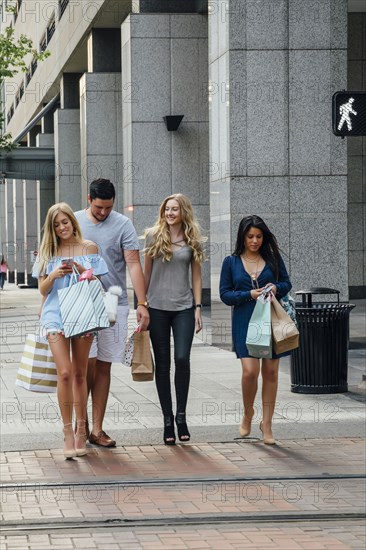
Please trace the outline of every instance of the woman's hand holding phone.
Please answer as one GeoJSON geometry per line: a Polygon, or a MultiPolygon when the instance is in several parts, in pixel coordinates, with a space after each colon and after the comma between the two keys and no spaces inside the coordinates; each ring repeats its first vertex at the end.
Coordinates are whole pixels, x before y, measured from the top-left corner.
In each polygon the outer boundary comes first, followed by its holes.
{"type": "Polygon", "coordinates": [[[57,268],[54,270],[55,278],[61,278],[72,273],[74,263],[73,258],[62,258],[61,261],[61,265],[57,268]]]}
{"type": "Polygon", "coordinates": [[[252,299],[257,300],[261,294],[263,290],[263,288],[256,288],[251,290],[251,295],[252,299]]]}

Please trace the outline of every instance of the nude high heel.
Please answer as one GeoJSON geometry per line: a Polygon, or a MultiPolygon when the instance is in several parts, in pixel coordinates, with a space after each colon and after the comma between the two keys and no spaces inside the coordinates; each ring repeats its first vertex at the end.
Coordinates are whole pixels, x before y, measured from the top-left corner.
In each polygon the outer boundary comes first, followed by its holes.
{"type": "Polygon", "coordinates": [[[64,425],[63,431],[64,435],[64,448],[63,452],[66,459],[71,459],[77,456],[75,448],[75,443],[73,430],[72,425],[73,424],[69,423],[64,425]]]}
{"type": "MultiPolygon", "coordinates": [[[[263,436],[262,440],[264,444],[271,445],[277,444],[274,438],[266,438],[263,436]]],[[[261,432],[262,432],[263,435],[263,421],[260,421],[259,427],[261,432]]]]}
{"type": "Polygon", "coordinates": [[[77,429],[75,437],[75,446],[76,456],[81,457],[79,456],[84,456],[87,454],[86,443],[87,438],[86,427],[86,420],[80,420],[82,421],[77,421],[77,429]]]}
{"type": "Polygon", "coordinates": [[[239,433],[242,438],[249,436],[251,431],[251,425],[252,419],[248,417],[245,415],[243,415],[241,423],[239,427],[239,433]],[[249,426],[246,427],[244,426],[245,422],[249,422],[249,426]]]}

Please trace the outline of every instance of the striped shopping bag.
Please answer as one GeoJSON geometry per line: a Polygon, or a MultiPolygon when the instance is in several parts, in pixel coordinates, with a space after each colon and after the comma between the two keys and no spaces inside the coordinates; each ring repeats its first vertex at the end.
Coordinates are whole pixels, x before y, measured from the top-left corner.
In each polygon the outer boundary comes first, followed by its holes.
{"type": "Polygon", "coordinates": [[[57,370],[47,340],[40,336],[33,334],[29,334],[26,338],[25,346],[19,367],[16,379],[16,385],[24,388],[29,391],[51,393],[56,392],[57,384],[57,370]]]}
{"type": "Polygon", "coordinates": [[[59,302],[65,337],[80,336],[87,333],[109,328],[110,324],[103,299],[101,284],[98,280],[76,282],[76,278],[71,277],[70,284],[68,287],[58,290],[59,302]]]}

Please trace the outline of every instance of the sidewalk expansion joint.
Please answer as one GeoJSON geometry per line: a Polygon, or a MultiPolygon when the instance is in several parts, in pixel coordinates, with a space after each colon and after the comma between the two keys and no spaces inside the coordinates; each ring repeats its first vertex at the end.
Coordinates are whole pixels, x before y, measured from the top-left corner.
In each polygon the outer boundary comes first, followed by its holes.
{"type": "Polygon", "coordinates": [[[104,480],[98,480],[91,478],[80,481],[51,482],[35,481],[29,483],[21,481],[17,483],[0,483],[0,492],[2,491],[21,488],[23,490],[30,489],[70,487],[82,487],[91,485],[104,487],[129,486],[140,486],[149,485],[158,486],[195,485],[205,483],[246,482],[295,481],[305,481],[303,482],[318,480],[324,481],[335,480],[359,480],[366,479],[366,474],[330,474],[325,473],[317,475],[283,476],[241,476],[186,478],[179,477],[175,478],[139,478],[119,479],[118,481],[104,480]]]}
{"type": "Polygon", "coordinates": [[[22,520],[22,523],[12,522],[3,522],[0,531],[4,536],[15,532],[46,531],[49,533],[56,530],[69,530],[73,531],[85,529],[110,527],[124,528],[129,528],[164,526],[185,526],[218,524],[257,523],[270,523],[322,521],[326,521],[333,522],[341,520],[357,520],[364,519],[365,515],[364,511],[356,511],[354,512],[324,512],[314,513],[314,512],[263,514],[222,514],[218,515],[208,514],[196,515],[192,517],[184,516],[175,516],[160,518],[150,517],[146,516],[140,519],[131,519],[111,518],[107,520],[89,520],[81,521],[77,519],[74,521],[63,518],[34,522],[30,520],[22,520]]]}

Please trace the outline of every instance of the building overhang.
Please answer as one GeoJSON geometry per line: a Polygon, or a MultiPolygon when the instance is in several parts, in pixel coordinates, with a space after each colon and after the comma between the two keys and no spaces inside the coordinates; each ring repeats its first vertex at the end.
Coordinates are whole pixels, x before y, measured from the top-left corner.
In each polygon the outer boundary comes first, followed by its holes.
{"type": "Polygon", "coordinates": [[[20,147],[9,152],[0,152],[0,173],[2,178],[26,180],[41,180],[54,181],[55,175],[55,156],[53,148],[35,147],[20,147]]]}

